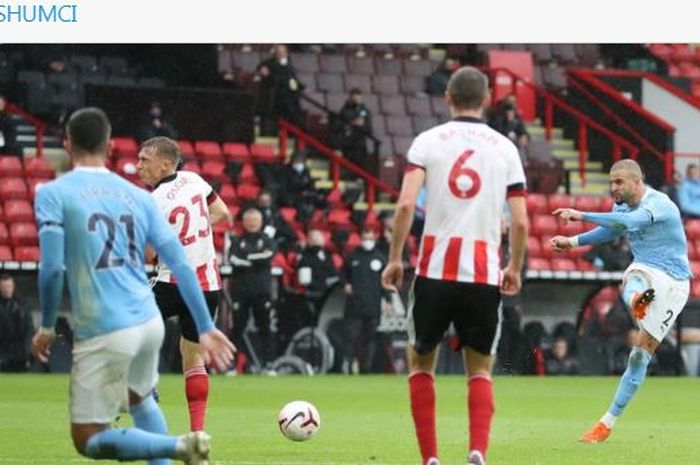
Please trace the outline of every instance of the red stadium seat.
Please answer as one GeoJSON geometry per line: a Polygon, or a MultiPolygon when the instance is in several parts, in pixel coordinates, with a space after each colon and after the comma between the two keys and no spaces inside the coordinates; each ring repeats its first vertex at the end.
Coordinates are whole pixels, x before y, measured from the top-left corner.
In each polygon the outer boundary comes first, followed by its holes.
{"type": "Polygon", "coordinates": [[[599,211],[601,203],[601,197],[592,195],[580,195],[575,198],[574,204],[574,208],[578,210],[585,211],[599,211]]]}
{"type": "Polygon", "coordinates": [[[114,155],[119,158],[124,157],[137,157],[139,149],[137,142],[133,138],[129,137],[116,137],[112,139],[112,150],[114,155]]]}
{"type": "Polygon", "coordinates": [[[695,278],[700,278],[700,261],[693,261],[691,262],[690,263],[690,267],[693,274],[695,278]]]}
{"type": "Polygon", "coordinates": [[[542,246],[538,237],[532,236],[528,236],[527,243],[527,256],[531,258],[537,258],[541,257],[542,253],[542,246]]]}
{"type": "Polygon", "coordinates": [[[527,258],[527,270],[550,270],[551,268],[549,260],[542,258],[527,258]]]}
{"type": "Polygon", "coordinates": [[[527,200],[526,199],[528,212],[530,215],[539,214],[546,214],[550,213],[548,206],[547,197],[545,194],[537,193],[528,193],[527,200]]]}
{"type": "MultiPolygon", "coordinates": [[[[345,74],[345,88],[348,92],[350,89],[357,88],[361,90],[363,94],[371,94],[372,92],[370,75],[366,74],[345,74]]],[[[336,110],[340,108],[332,108],[336,110]]]]}
{"type": "Polygon", "coordinates": [[[194,148],[196,156],[205,160],[223,160],[224,156],[218,143],[214,141],[195,141],[194,148]]]}
{"type": "Polygon", "coordinates": [[[273,163],[279,160],[279,157],[276,155],[277,149],[271,145],[267,144],[253,144],[251,147],[251,155],[254,161],[262,163],[273,163]]]}
{"type": "Polygon", "coordinates": [[[582,258],[578,258],[577,260],[576,258],[576,265],[578,270],[583,271],[596,271],[596,269],[594,265],[590,262],[582,258]]]}
{"type": "Polygon", "coordinates": [[[259,193],[260,189],[259,185],[249,184],[242,184],[238,186],[237,193],[238,197],[244,202],[249,201],[256,199],[259,193]]]}
{"type": "Polygon", "coordinates": [[[38,239],[36,227],[34,223],[27,222],[25,223],[14,223],[10,224],[10,243],[15,247],[22,245],[38,245],[38,239]]]}
{"type": "Polygon", "coordinates": [[[320,70],[325,73],[341,73],[343,74],[347,72],[347,66],[345,56],[341,54],[320,54],[318,57],[320,70]]]}
{"type": "Polygon", "coordinates": [[[3,245],[9,244],[10,240],[9,232],[7,227],[4,222],[0,222],[0,244],[3,245]]]}
{"type": "Polygon", "coordinates": [[[550,239],[554,236],[550,235],[543,235],[540,239],[541,247],[541,251],[540,253],[541,257],[549,259],[563,256],[559,253],[554,251],[550,244],[550,239]]]}
{"type": "Polygon", "coordinates": [[[531,229],[531,233],[538,236],[547,235],[556,235],[558,231],[559,227],[558,221],[554,216],[547,214],[539,214],[532,217],[531,229]]]}
{"type": "Polygon", "coordinates": [[[328,215],[328,220],[329,226],[333,229],[346,229],[350,226],[351,222],[351,211],[347,209],[343,208],[337,208],[330,211],[328,215]]]}
{"type": "Polygon", "coordinates": [[[372,76],[372,80],[374,93],[384,95],[397,95],[399,92],[399,81],[397,75],[378,74],[372,76]]]}
{"type": "MultiPolygon", "coordinates": [[[[700,279],[696,279],[692,281],[691,282],[690,297],[696,299],[700,298],[700,279]]],[[[0,255],[1,257],[2,250],[2,246],[0,246],[0,255]]]]}
{"type": "Polygon", "coordinates": [[[285,221],[287,221],[290,225],[296,222],[296,208],[292,207],[281,207],[279,211],[285,221]]]}
{"type": "Polygon", "coordinates": [[[412,121],[409,116],[386,116],[386,129],[388,134],[396,136],[414,136],[412,121]]]}
{"type": "Polygon", "coordinates": [[[40,249],[36,246],[20,246],[14,248],[14,259],[18,261],[27,261],[40,262],[40,249]]]}
{"type": "Polygon", "coordinates": [[[223,183],[218,193],[219,197],[223,200],[226,205],[231,204],[236,202],[237,197],[235,189],[233,185],[229,183],[223,183]]]}
{"type": "Polygon", "coordinates": [[[612,197],[608,196],[604,196],[601,200],[600,209],[600,211],[605,212],[607,212],[611,211],[614,203],[614,199],[612,197]]]}
{"type": "Polygon", "coordinates": [[[223,182],[230,181],[229,175],[225,172],[226,166],[223,161],[209,160],[203,161],[201,175],[210,182],[213,181],[222,183],[223,182]]]}
{"type": "Polygon", "coordinates": [[[700,219],[692,219],[686,221],[685,225],[685,229],[688,239],[693,240],[700,239],[700,219]]]}
{"type": "Polygon", "coordinates": [[[337,271],[340,271],[343,267],[344,263],[344,259],[341,255],[337,253],[333,253],[332,256],[333,264],[337,271]]]}
{"type": "Polygon", "coordinates": [[[574,260],[567,258],[554,258],[550,260],[552,270],[559,271],[576,271],[577,269],[576,263],[574,260]]]}
{"type": "Polygon", "coordinates": [[[259,184],[259,182],[252,163],[245,163],[242,167],[240,173],[238,174],[237,181],[242,184],[246,183],[251,184],[259,184]]]}
{"type": "Polygon", "coordinates": [[[34,214],[31,205],[28,200],[9,200],[4,202],[5,221],[8,223],[13,223],[30,222],[34,221],[34,214]]]}
{"type": "Polygon", "coordinates": [[[406,106],[409,114],[413,115],[424,116],[432,116],[432,110],[429,98],[420,96],[406,96],[406,106]]]}
{"type": "Polygon", "coordinates": [[[250,151],[247,145],[242,143],[227,142],[223,144],[222,150],[228,160],[242,163],[248,161],[250,157],[250,151]]]}
{"type": "Polygon", "coordinates": [[[343,92],[345,88],[343,77],[343,75],[339,73],[321,73],[316,75],[317,78],[318,90],[323,91],[329,93],[333,92],[337,93],[339,92],[343,92]]]}
{"type": "Polygon", "coordinates": [[[23,178],[4,178],[0,184],[0,199],[6,200],[13,199],[28,199],[29,195],[26,183],[23,178]]]}
{"type": "Polygon", "coordinates": [[[380,95],[380,105],[382,112],[386,115],[390,115],[403,116],[407,114],[404,98],[402,95],[380,95]]]}
{"type": "Polygon", "coordinates": [[[548,202],[550,213],[559,208],[568,208],[573,207],[574,203],[574,198],[566,194],[551,194],[548,198],[548,202]]]}
{"type": "Polygon", "coordinates": [[[24,159],[24,175],[29,178],[40,178],[49,179],[55,177],[55,173],[53,168],[45,158],[41,157],[35,157],[31,158],[24,159]]]}
{"type": "Polygon", "coordinates": [[[573,236],[579,234],[584,231],[584,223],[577,221],[570,221],[566,222],[560,221],[559,228],[559,234],[566,236],[573,236]]]}
{"type": "Polygon", "coordinates": [[[194,173],[201,174],[201,167],[198,161],[192,160],[194,161],[189,161],[185,163],[182,167],[183,172],[184,171],[189,171],[194,173]]]}
{"type": "Polygon", "coordinates": [[[566,252],[566,258],[578,259],[582,257],[583,255],[587,253],[592,249],[592,245],[588,245],[586,246],[573,248],[566,252]]]}
{"type": "Polygon", "coordinates": [[[353,56],[348,56],[347,61],[348,69],[351,73],[373,75],[375,72],[373,59],[368,56],[361,57],[353,56]]]}
{"type": "Polygon", "coordinates": [[[11,261],[13,260],[13,256],[12,249],[7,245],[0,245],[0,261],[11,261]]]}
{"type": "Polygon", "coordinates": [[[1,202],[0,204],[0,222],[4,222],[4,213],[1,202]]]}
{"type": "Polygon", "coordinates": [[[688,257],[689,261],[700,260],[699,256],[698,255],[697,249],[692,241],[688,241],[687,247],[688,249],[688,257]]]}
{"type": "Polygon", "coordinates": [[[193,146],[191,142],[187,140],[179,140],[177,141],[182,157],[187,158],[195,158],[195,151],[193,146]]]}
{"type": "Polygon", "coordinates": [[[335,208],[343,206],[342,195],[342,191],[337,188],[334,189],[330,190],[326,196],[326,200],[331,208],[335,208]]]}
{"type": "Polygon", "coordinates": [[[34,199],[37,189],[41,188],[45,184],[51,181],[51,179],[41,178],[32,178],[26,180],[28,187],[30,199],[34,199]]]}
{"type": "Polygon", "coordinates": [[[346,254],[350,252],[356,248],[361,244],[361,236],[356,232],[351,232],[348,237],[348,239],[344,247],[344,251],[346,254]]]}

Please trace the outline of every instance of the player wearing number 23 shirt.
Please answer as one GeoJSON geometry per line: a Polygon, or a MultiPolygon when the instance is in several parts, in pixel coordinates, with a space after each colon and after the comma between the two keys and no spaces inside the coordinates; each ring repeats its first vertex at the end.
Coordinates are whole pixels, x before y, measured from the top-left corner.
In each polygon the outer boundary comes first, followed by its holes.
{"type": "Polygon", "coordinates": [[[411,408],[424,465],[439,465],[435,427],[435,404],[434,373],[437,348],[450,324],[454,324],[469,378],[469,451],[467,463],[477,465],[484,465],[489,439],[491,419],[494,411],[493,390],[490,375],[493,355],[498,344],[501,321],[501,292],[512,295],[519,291],[527,231],[526,193],[525,178],[518,151],[510,140],[489,127],[481,120],[484,108],[489,104],[487,77],[475,68],[465,67],[458,70],[451,76],[445,97],[452,116],[451,120],[419,134],[412,143],[407,155],[409,165],[404,178],[395,216],[389,261],[382,277],[384,286],[391,289],[402,282],[401,252],[411,223],[418,193],[424,186],[426,191],[425,222],[414,283],[411,290],[407,324],[409,340],[409,381],[411,408]],[[500,270],[501,217],[507,201],[511,214],[511,259],[504,271],[500,270]]]}

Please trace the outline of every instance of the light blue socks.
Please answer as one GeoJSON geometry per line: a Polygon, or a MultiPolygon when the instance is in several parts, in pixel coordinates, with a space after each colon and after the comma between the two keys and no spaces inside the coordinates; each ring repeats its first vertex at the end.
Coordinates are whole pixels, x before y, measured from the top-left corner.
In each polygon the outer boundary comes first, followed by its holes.
{"type": "Polygon", "coordinates": [[[634,347],[630,354],[627,367],[621,378],[620,382],[613,401],[607,412],[617,417],[621,415],[632,398],[645,379],[648,366],[653,356],[639,347],[634,347]]]}
{"type": "Polygon", "coordinates": [[[107,429],[91,436],[86,445],[86,455],[94,459],[132,460],[176,457],[178,438],[144,431],[137,428],[107,429]]]}
{"type": "MultiPolygon", "coordinates": [[[[140,403],[130,408],[130,413],[133,419],[135,427],[148,432],[166,435],[168,431],[166,421],[163,414],[155,400],[153,395],[149,395],[140,403]]],[[[171,461],[165,457],[161,459],[153,459],[148,461],[149,465],[168,465],[171,461]]]]}

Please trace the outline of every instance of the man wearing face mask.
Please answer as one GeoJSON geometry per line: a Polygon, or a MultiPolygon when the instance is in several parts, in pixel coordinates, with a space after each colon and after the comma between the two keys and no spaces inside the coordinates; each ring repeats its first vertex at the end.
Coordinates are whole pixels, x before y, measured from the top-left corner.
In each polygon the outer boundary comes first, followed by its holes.
{"type": "Polygon", "coordinates": [[[297,209],[297,214],[296,219],[305,225],[313,214],[314,208],[321,205],[318,194],[314,188],[314,184],[309,171],[305,164],[305,159],[303,155],[299,154],[295,154],[292,159],[291,163],[285,167],[284,176],[284,188],[282,197],[282,201],[284,205],[292,206],[297,209]]]}
{"type": "Polygon", "coordinates": [[[287,45],[277,44],[274,48],[272,56],[258,65],[255,79],[260,81],[259,110],[262,121],[263,134],[271,134],[275,132],[277,118],[282,118],[294,124],[300,124],[300,108],[299,95],[304,86],[299,82],[294,68],[290,62],[287,45]]]}
{"type": "Polygon", "coordinates": [[[305,287],[307,297],[314,307],[316,319],[319,315],[322,307],[331,289],[339,280],[338,272],[334,266],[331,253],[325,249],[325,239],[323,233],[319,230],[313,229],[308,231],[308,239],[307,244],[302,252],[297,266],[299,284],[305,287]]]}
{"type": "Polygon", "coordinates": [[[176,140],[178,136],[177,132],[169,122],[164,119],[162,109],[159,102],[153,101],[150,106],[148,113],[144,119],[145,120],[142,126],[138,132],[140,143],[152,138],[161,136],[176,140]]]}
{"type": "Polygon", "coordinates": [[[280,213],[274,203],[272,193],[267,190],[263,190],[258,194],[257,205],[263,216],[263,231],[276,243],[278,250],[288,251],[295,245],[296,237],[295,232],[280,213]]]}
{"type": "Polygon", "coordinates": [[[233,304],[234,316],[233,339],[239,348],[244,347],[242,339],[251,311],[253,315],[261,350],[260,358],[263,365],[273,359],[273,339],[271,335],[271,314],[272,306],[271,287],[272,283],[271,268],[271,261],[276,251],[275,243],[269,236],[262,231],[263,223],[262,212],[256,207],[250,206],[245,208],[242,214],[242,220],[244,231],[240,237],[232,237],[229,260],[234,270],[231,297],[233,304]]]}
{"type": "Polygon", "coordinates": [[[350,343],[351,365],[350,369],[352,373],[367,373],[371,371],[372,363],[376,350],[375,337],[380,321],[382,310],[389,310],[386,302],[390,301],[388,292],[381,287],[381,273],[387,262],[387,257],[376,246],[377,233],[372,229],[365,229],[362,233],[362,240],[361,245],[349,254],[344,266],[345,292],[347,297],[345,308],[345,318],[348,337],[350,343]]]}

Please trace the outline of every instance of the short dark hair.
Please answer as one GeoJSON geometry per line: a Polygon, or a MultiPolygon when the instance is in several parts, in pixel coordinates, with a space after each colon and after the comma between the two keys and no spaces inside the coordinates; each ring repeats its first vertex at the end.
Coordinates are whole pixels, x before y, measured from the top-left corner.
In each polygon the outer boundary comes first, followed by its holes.
{"type": "Polygon", "coordinates": [[[485,74],[473,67],[466,66],[460,68],[453,73],[448,82],[447,91],[451,98],[453,106],[458,109],[467,110],[476,110],[481,108],[488,93],[488,79],[485,74]]]}
{"type": "Polygon", "coordinates": [[[70,117],[68,121],[66,131],[72,148],[76,155],[87,154],[97,154],[106,155],[108,145],[111,135],[111,124],[106,114],[101,109],[94,107],[89,107],[75,111],[70,117]]]}
{"type": "Polygon", "coordinates": [[[361,89],[357,87],[354,87],[349,90],[349,94],[352,95],[362,95],[363,93],[361,89]]]}
{"type": "Polygon", "coordinates": [[[0,281],[2,281],[13,280],[13,276],[8,273],[3,273],[1,274],[0,275],[0,281]]]}
{"type": "Polygon", "coordinates": [[[141,150],[155,149],[158,156],[164,157],[172,162],[177,167],[181,160],[181,152],[178,144],[175,140],[162,136],[157,136],[144,141],[141,146],[141,150]]]}

